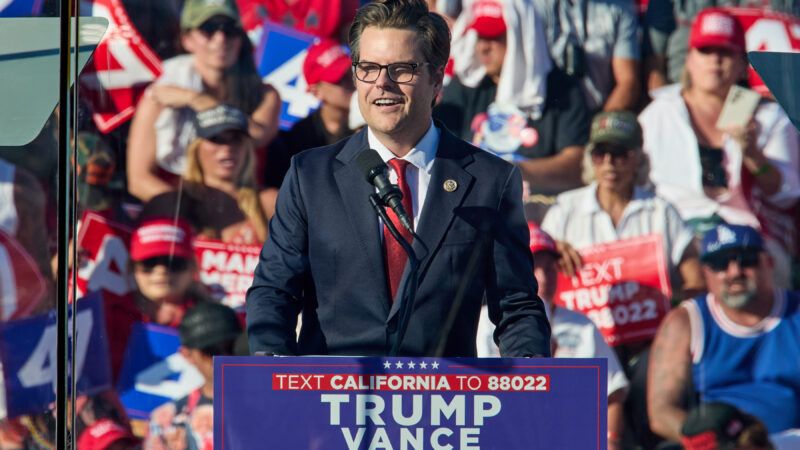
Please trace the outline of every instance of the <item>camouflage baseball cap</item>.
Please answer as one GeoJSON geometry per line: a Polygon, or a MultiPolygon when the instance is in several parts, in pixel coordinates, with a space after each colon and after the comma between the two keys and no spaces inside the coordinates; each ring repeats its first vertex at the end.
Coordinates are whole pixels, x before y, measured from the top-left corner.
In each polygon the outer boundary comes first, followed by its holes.
{"type": "Polygon", "coordinates": [[[186,0],[183,7],[181,15],[181,29],[186,30],[196,28],[212,17],[217,15],[226,16],[238,22],[240,21],[240,16],[234,0],[186,0]]]}
{"type": "Polygon", "coordinates": [[[609,112],[602,112],[596,115],[592,122],[588,149],[590,150],[595,144],[611,144],[621,146],[627,148],[640,148],[642,145],[642,130],[638,122],[635,114],[627,111],[613,111],[609,112]]]}

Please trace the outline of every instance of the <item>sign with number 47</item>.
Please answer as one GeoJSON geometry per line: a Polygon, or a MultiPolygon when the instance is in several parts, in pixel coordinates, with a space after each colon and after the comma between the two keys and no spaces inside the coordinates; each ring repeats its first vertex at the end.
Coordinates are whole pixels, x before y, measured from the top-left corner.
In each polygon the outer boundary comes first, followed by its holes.
{"type": "MultiPolygon", "coordinates": [[[[0,353],[5,381],[7,417],[11,417],[47,411],[55,400],[57,350],[56,312],[52,311],[47,314],[5,323],[0,330],[0,338],[4,344],[0,353]]],[[[74,367],[77,374],[77,392],[81,394],[93,394],[111,386],[111,377],[101,295],[97,293],[77,301],[74,367]]]]}
{"type": "Polygon", "coordinates": [[[280,124],[281,129],[288,130],[297,121],[307,116],[319,107],[319,100],[307,92],[307,85],[302,70],[303,63],[308,49],[317,38],[312,35],[305,33],[268,21],[264,25],[256,56],[258,70],[264,81],[270,84],[278,90],[282,101],[280,124]]]}

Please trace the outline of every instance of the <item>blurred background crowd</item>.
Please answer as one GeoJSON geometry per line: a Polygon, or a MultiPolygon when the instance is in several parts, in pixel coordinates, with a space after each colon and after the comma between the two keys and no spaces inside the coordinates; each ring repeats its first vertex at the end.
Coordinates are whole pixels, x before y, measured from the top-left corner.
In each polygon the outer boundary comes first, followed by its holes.
{"type": "MultiPolygon", "coordinates": [[[[427,0],[431,9],[445,15],[453,33],[445,87],[434,110],[437,125],[517,165],[523,174],[525,204],[541,297],[548,303],[556,357],[605,357],[609,360],[608,448],[800,448],[800,142],[794,124],[749,66],[746,51],[755,49],[800,50],[800,3],[788,0],[427,0]],[[588,281],[589,265],[644,252],[642,276],[619,275],[605,284],[588,281]],[[661,278],[648,294],[662,299],[631,303],[628,309],[610,306],[626,295],[614,293],[648,277],[661,278]],[[564,296],[569,279],[594,293],[564,296]]],[[[113,15],[111,35],[129,47],[100,46],[94,59],[138,73],[146,82],[110,83],[109,65],[90,64],[82,79],[74,164],[78,177],[77,235],[72,236],[77,305],[98,297],[102,315],[84,365],[97,375],[85,384],[79,383],[74,428],[79,449],[208,449],[212,447],[213,355],[248,355],[242,303],[291,157],[303,150],[334,143],[361,128],[346,37],[358,0],[96,0],[82,3],[82,15],[113,15]]],[[[54,151],[58,108],[36,139],[24,148],[0,148],[0,275],[2,321],[26,329],[44,320],[55,305],[57,152],[54,151]]],[[[6,411],[0,424],[0,449],[53,449],[52,413],[9,380],[19,366],[4,356],[6,411]]],[[[477,340],[479,356],[498,355],[487,314],[477,340]]],[[[34,2],[36,15],[58,15],[55,1],[34,2]]],[[[35,341],[18,343],[34,358],[35,341]]]]}

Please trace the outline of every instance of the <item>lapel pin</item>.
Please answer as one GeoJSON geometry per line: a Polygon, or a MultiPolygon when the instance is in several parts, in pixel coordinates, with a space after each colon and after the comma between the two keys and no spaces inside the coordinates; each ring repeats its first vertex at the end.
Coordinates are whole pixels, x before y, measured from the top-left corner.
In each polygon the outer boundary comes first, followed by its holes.
{"type": "Polygon", "coordinates": [[[456,181],[451,179],[447,179],[443,184],[443,187],[446,192],[453,192],[457,189],[458,185],[456,181]]]}

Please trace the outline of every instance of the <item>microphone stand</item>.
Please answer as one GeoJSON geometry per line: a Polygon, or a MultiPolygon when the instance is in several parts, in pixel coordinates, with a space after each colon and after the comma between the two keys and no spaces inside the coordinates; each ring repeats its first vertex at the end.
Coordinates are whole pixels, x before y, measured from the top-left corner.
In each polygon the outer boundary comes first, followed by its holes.
{"type": "MultiPolygon", "coordinates": [[[[400,303],[398,315],[399,317],[396,338],[389,352],[389,356],[397,356],[409,323],[418,285],[418,272],[419,262],[411,245],[400,233],[386,212],[385,207],[378,194],[374,193],[369,196],[371,205],[386,226],[390,233],[405,251],[408,257],[408,264],[410,265],[409,276],[405,278],[404,283],[399,290],[404,295],[399,299],[400,303]]],[[[416,236],[413,230],[408,230],[412,232],[412,236],[416,236]]],[[[389,238],[384,235],[384,239],[389,238]]]]}

